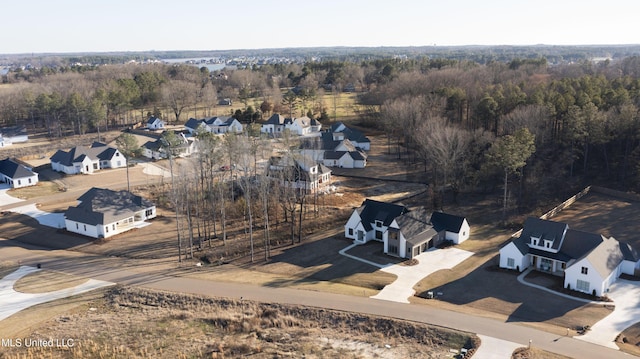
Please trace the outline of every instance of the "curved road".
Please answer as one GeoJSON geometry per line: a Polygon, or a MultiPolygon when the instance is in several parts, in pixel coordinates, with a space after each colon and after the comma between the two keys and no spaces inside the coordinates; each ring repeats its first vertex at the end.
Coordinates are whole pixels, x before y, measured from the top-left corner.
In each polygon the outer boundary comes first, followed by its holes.
{"type": "Polygon", "coordinates": [[[591,358],[598,359],[631,358],[632,356],[619,351],[567,337],[552,334],[527,327],[486,318],[419,305],[406,304],[359,297],[284,288],[274,288],[234,283],[216,282],[199,279],[171,276],[171,267],[175,270],[175,262],[152,263],[120,258],[112,258],[61,250],[48,250],[21,244],[6,240],[0,240],[0,258],[26,265],[41,264],[43,268],[96,279],[161,290],[221,297],[242,298],[256,301],[295,304],[390,317],[437,325],[497,338],[521,344],[526,347],[531,339],[533,346],[542,349],[575,358],[591,358]]]}

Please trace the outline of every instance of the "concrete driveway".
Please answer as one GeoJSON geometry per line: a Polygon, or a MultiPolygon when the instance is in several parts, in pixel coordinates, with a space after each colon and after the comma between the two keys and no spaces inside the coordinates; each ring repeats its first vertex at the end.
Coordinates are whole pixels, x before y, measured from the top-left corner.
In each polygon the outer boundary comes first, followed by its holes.
{"type": "Polygon", "coordinates": [[[450,269],[470,257],[474,253],[456,248],[448,248],[444,249],[433,249],[416,256],[418,264],[412,265],[395,264],[380,269],[382,271],[396,275],[397,279],[392,283],[386,286],[376,295],[371,298],[404,303],[409,303],[408,298],[412,297],[415,293],[414,287],[420,280],[441,269],[450,269]]]}
{"type": "Polygon", "coordinates": [[[64,228],[65,224],[64,213],[51,213],[39,210],[35,204],[30,204],[23,206],[19,207],[10,209],[9,211],[22,214],[27,215],[35,219],[42,225],[54,228],[64,228]]]}
{"type": "Polygon", "coordinates": [[[8,184],[2,183],[0,183],[0,206],[7,205],[20,202],[24,200],[10,196],[7,192],[12,187],[8,184]]]}
{"type": "Polygon", "coordinates": [[[608,296],[615,302],[615,308],[612,313],[592,326],[590,330],[584,335],[574,337],[578,339],[614,349],[618,349],[618,347],[614,342],[617,335],[630,326],[640,321],[640,282],[636,282],[620,279],[612,285],[608,296]]]}
{"type": "Polygon", "coordinates": [[[13,287],[16,281],[25,275],[39,271],[36,267],[22,266],[18,270],[6,276],[0,280],[0,321],[22,310],[35,305],[79,294],[103,287],[112,285],[115,283],[91,279],[81,285],[56,291],[43,293],[23,293],[15,291],[13,287]]]}

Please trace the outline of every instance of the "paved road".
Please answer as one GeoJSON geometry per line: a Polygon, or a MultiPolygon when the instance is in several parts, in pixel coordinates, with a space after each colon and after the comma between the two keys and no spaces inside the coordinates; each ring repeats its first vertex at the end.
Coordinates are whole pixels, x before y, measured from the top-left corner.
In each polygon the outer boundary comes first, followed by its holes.
{"type": "Polygon", "coordinates": [[[273,288],[234,283],[215,282],[197,279],[171,276],[171,263],[155,263],[117,258],[110,258],[70,251],[40,249],[28,246],[16,247],[14,242],[0,239],[0,259],[19,262],[25,265],[35,265],[39,263],[45,268],[101,280],[162,290],[222,297],[243,298],[250,300],[302,305],[391,317],[448,327],[492,337],[526,346],[531,339],[534,347],[576,358],[630,358],[631,356],[615,350],[567,337],[552,334],[515,324],[425,306],[392,302],[366,298],[285,288],[273,288]]]}

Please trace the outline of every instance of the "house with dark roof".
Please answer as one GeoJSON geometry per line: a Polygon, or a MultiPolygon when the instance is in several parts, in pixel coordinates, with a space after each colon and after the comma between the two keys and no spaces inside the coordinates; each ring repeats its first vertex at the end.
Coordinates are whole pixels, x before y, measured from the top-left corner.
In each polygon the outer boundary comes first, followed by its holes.
{"type": "Polygon", "coordinates": [[[301,153],[323,163],[326,167],[353,168],[362,168],[366,167],[367,159],[367,154],[362,150],[353,145],[351,141],[343,138],[340,134],[329,132],[324,132],[318,137],[312,137],[304,138],[300,145],[301,153]]]}
{"type": "Polygon", "coordinates": [[[165,127],[165,122],[162,120],[154,116],[152,116],[147,120],[146,124],[146,128],[151,130],[155,130],[164,129],[165,127]]]}
{"type": "Polygon", "coordinates": [[[64,215],[66,228],[68,231],[95,238],[107,238],[126,231],[148,225],[145,221],[156,217],[156,208],[154,204],[147,200],[128,191],[116,191],[94,187],[79,197],[77,206],[68,208],[64,215]]]}
{"type": "Polygon", "coordinates": [[[118,149],[99,142],[94,142],[90,147],[82,146],[78,146],[73,148],[68,151],[58,150],[50,159],[51,166],[54,171],[63,172],[67,174],[90,174],[96,171],[107,168],[117,168],[126,167],[127,163],[125,158],[118,149]]]}
{"type": "MultiPolygon", "coordinates": [[[[168,155],[164,146],[162,136],[154,141],[148,141],[141,146],[143,156],[150,159],[156,160],[168,158],[168,155]]],[[[177,148],[175,148],[175,152],[178,157],[187,157],[197,151],[196,142],[194,138],[187,138],[183,132],[177,132],[176,135],[180,142],[177,148]]]]}
{"type": "Polygon", "coordinates": [[[307,192],[315,192],[323,189],[329,185],[331,181],[331,170],[307,156],[292,157],[288,156],[273,156],[269,159],[266,171],[267,178],[268,177],[284,186],[307,192]]]}
{"type": "Polygon", "coordinates": [[[395,204],[366,199],[359,208],[355,209],[345,225],[345,238],[353,239],[355,244],[364,244],[370,241],[376,241],[383,242],[383,253],[402,258],[412,258],[448,240],[454,242],[453,235],[457,236],[459,243],[468,237],[470,229],[465,218],[438,212],[431,215],[430,220],[427,211],[423,209],[411,210],[402,205],[395,204]],[[462,222],[456,219],[463,218],[462,222]]]}
{"type": "Polygon", "coordinates": [[[38,183],[38,174],[34,172],[29,168],[11,159],[8,158],[0,161],[0,182],[7,183],[13,188],[18,188],[35,185],[38,183]]]}
{"type": "Polygon", "coordinates": [[[338,140],[344,139],[348,139],[354,146],[365,151],[370,151],[370,139],[364,135],[361,131],[356,130],[346,126],[343,122],[338,122],[331,125],[330,129],[328,131],[335,134],[334,138],[338,140]]]}
{"type": "Polygon", "coordinates": [[[285,127],[285,117],[279,114],[273,114],[269,119],[261,124],[261,133],[266,133],[272,135],[276,135],[280,134],[284,131],[285,127]]]}
{"type": "Polygon", "coordinates": [[[627,243],[619,241],[612,237],[608,238],[602,235],[570,229],[568,225],[564,223],[534,218],[528,218],[525,222],[519,237],[512,239],[500,249],[500,267],[517,270],[521,272],[529,268],[559,276],[564,276],[564,287],[570,289],[598,296],[604,295],[621,274],[634,275],[640,264],[638,252],[627,243]]]}

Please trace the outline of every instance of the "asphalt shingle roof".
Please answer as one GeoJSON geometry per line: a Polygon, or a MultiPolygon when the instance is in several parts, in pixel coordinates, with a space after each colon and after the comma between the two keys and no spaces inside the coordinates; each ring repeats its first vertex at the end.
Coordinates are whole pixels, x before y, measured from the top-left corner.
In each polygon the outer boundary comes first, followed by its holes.
{"type": "Polygon", "coordinates": [[[0,161],[0,172],[6,176],[14,179],[19,178],[31,177],[36,174],[26,167],[8,158],[0,161]]]}
{"type": "Polygon", "coordinates": [[[127,191],[116,191],[93,187],[77,199],[81,202],[77,206],[69,208],[65,213],[65,217],[70,220],[91,225],[96,225],[112,223],[116,221],[134,216],[135,212],[141,211],[154,206],[154,204],[140,196],[135,195],[127,191]]]}

